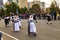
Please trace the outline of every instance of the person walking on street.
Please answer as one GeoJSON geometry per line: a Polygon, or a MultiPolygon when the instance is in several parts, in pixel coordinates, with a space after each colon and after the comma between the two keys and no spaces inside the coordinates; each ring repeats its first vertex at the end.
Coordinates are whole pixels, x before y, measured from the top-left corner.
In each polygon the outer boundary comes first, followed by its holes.
{"type": "Polygon", "coordinates": [[[28,21],[28,34],[31,35],[31,34],[35,36],[36,36],[36,26],[34,22],[33,17],[31,14],[28,21]]]}
{"type": "Polygon", "coordinates": [[[48,20],[47,24],[52,24],[51,17],[51,15],[49,14],[47,14],[47,22],[48,20]]]}

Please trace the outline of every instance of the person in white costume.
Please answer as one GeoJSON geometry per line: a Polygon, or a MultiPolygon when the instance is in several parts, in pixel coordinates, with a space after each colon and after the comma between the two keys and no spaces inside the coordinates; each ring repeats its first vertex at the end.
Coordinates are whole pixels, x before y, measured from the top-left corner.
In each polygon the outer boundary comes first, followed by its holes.
{"type": "Polygon", "coordinates": [[[14,31],[19,31],[20,30],[19,25],[19,20],[18,15],[15,15],[13,19],[13,24],[14,28],[13,26],[14,31]]]}
{"type": "Polygon", "coordinates": [[[29,25],[28,23],[29,27],[28,25],[28,31],[29,35],[34,34],[32,35],[36,36],[36,26],[34,22],[33,17],[31,14],[28,21],[29,25]]]}

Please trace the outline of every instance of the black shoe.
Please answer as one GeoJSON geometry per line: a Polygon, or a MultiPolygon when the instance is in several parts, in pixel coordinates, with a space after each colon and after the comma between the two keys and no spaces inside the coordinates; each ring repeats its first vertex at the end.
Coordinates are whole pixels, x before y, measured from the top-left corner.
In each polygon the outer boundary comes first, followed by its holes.
{"type": "Polygon", "coordinates": [[[36,34],[33,35],[36,36],[36,34]]]}
{"type": "Polygon", "coordinates": [[[51,22],[50,24],[52,24],[51,22]]]}
{"type": "Polygon", "coordinates": [[[27,34],[30,35],[30,33],[27,34]]]}
{"type": "Polygon", "coordinates": [[[21,29],[20,25],[19,28],[21,29]]]}

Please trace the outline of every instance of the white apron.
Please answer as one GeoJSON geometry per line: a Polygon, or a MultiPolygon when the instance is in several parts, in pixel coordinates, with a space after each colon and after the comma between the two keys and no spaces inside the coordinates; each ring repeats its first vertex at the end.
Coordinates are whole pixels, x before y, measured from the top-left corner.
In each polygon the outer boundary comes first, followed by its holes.
{"type": "Polygon", "coordinates": [[[18,17],[14,18],[14,25],[13,23],[14,27],[14,31],[19,31],[20,30],[19,25],[18,17]],[[16,21],[17,21],[17,22],[16,23],[16,21]]]}
{"type": "Polygon", "coordinates": [[[14,31],[19,31],[20,30],[18,21],[17,23],[14,23],[14,31]]]}
{"type": "Polygon", "coordinates": [[[36,27],[34,23],[35,22],[30,22],[30,32],[36,32],[36,27]]]}

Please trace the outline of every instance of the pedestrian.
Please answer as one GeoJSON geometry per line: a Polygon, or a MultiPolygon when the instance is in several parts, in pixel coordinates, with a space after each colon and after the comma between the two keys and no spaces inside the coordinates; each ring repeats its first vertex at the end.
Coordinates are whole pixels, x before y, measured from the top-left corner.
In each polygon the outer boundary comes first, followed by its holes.
{"type": "Polygon", "coordinates": [[[10,21],[10,17],[8,16],[7,15],[8,25],[10,21]]]}
{"type": "Polygon", "coordinates": [[[37,24],[37,21],[36,16],[37,18],[36,14],[33,14],[33,18],[37,24]]]}
{"type": "Polygon", "coordinates": [[[13,18],[13,29],[15,32],[20,30],[19,25],[19,19],[17,14],[15,14],[13,18]]]}
{"type": "Polygon", "coordinates": [[[9,23],[9,18],[6,13],[4,17],[5,22],[5,26],[6,28],[9,23]]]}
{"type": "Polygon", "coordinates": [[[52,24],[51,17],[51,15],[49,14],[47,14],[47,22],[48,20],[47,24],[52,24]]]}
{"type": "MultiPolygon", "coordinates": [[[[28,35],[30,35],[30,20],[31,14],[28,20],[28,35]]],[[[33,20],[33,16],[31,19],[33,20]]]]}
{"type": "Polygon", "coordinates": [[[36,36],[36,26],[33,20],[33,16],[31,14],[28,21],[28,34],[31,35],[32,33],[32,35],[36,36]]]}

